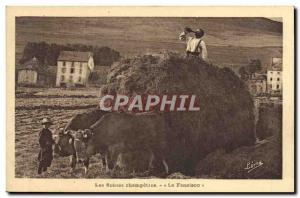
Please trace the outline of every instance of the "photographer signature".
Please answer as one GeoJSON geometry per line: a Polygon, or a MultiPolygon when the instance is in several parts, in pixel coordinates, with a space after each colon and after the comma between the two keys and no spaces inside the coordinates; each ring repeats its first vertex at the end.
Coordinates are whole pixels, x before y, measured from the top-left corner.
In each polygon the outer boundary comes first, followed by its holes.
{"type": "Polygon", "coordinates": [[[254,170],[262,166],[263,164],[264,163],[260,160],[258,161],[253,161],[247,162],[247,164],[245,168],[243,169],[247,170],[248,174],[249,173],[254,170]]]}

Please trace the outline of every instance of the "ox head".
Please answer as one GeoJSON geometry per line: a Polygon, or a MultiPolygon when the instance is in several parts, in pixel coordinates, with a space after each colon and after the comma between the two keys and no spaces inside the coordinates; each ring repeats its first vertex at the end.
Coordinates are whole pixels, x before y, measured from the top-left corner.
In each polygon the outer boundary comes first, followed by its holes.
{"type": "Polygon", "coordinates": [[[81,141],[87,143],[87,141],[91,138],[92,134],[91,130],[90,129],[86,129],[84,130],[80,129],[74,132],[75,141],[76,140],[81,141]]]}
{"type": "Polygon", "coordinates": [[[76,140],[87,142],[90,137],[91,137],[91,133],[89,129],[84,130],[80,130],[80,129],[76,131],[60,129],[58,135],[55,136],[54,139],[55,140],[54,153],[59,155],[60,156],[64,157],[76,154],[75,141],[76,140]]]}
{"type": "Polygon", "coordinates": [[[74,143],[74,138],[71,132],[72,131],[66,131],[62,129],[60,129],[58,134],[54,136],[55,145],[54,148],[54,153],[64,157],[68,156],[73,155],[75,154],[74,143]]]}

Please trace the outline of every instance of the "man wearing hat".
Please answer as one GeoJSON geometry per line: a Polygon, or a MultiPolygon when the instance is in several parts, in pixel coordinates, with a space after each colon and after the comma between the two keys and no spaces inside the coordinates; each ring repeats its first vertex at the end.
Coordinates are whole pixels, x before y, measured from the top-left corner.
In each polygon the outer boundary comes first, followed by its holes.
{"type": "Polygon", "coordinates": [[[43,129],[40,131],[39,136],[39,144],[41,148],[39,152],[38,158],[39,162],[38,170],[38,174],[40,174],[43,172],[47,171],[47,168],[50,167],[51,163],[53,159],[53,150],[52,146],[54,143],[54,141],[52,137],[52,133],[49,129],[49,128],[53,123],[48,118],[44,118],[42,121],[43,129]]]}
{"type": "Polygon", "coordinates": [[[207,50],[205,42],[201,39],[204,35],[204,31],[202,29],[198,29],[195,31],[194,31],[190,28],[186,27],[182,33],[180,34],[179,39],[183,41],[186,41],[187,43],[186,51],[187,57],[199,57],[203,60],[207,62],[208,61],[208,57],[207,50]],[[195,36],[193,37],[187,37],[188,32],[189,33],[194,33],[195,36]]]}

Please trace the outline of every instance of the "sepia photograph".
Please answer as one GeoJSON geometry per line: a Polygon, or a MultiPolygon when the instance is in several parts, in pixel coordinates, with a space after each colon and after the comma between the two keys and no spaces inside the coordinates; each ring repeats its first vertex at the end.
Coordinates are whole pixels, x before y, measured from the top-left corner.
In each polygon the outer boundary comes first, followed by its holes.
{"type": "MultiPolygon", "coordinates": [[[[80,188],[81,181],[87,182],[98,191],[130,192],[137,188],[145,192],[171,191],[220,192],[235,188],[209,187],[209,182],[237,181],[262,185],[261,192],[293,191],[294,172],[293,83],[293,7],[262,8],[256,16],[240,16],[230,15],[230,8],[220,8],[225,16],[216,16],[207,8],[200,8],[212,14],[204,16],[189,16],[190,8],[175,17],[176,8],[156,9],[157,13],[170,9],[170,16],[155,14],[155,9],[145,9],[145,13],[154,12],[152,16],[128,14],[126,8],[100,8],[97,16],[90,15],[89,8],[77,7],[78,13],[74,12],[76,8],[62,8],[55,10],[44,7],[27,8],[21,13],[22,7],[8,7],[8,28],[11,32],[7,50],[10,81],[7,90],[10,104],[7,135],[8,146],[12,151],[8,153],[9,173],[8,186],[11,191],[48,191],[46,186],[35,190],[31,187],[22,186],[23,182],[45,183],[53,181],[51,185],[74,181],[78,188],[71,190],[67,186],[48,186],[50,191],[87,191],[80,188]],[[272,184],[280,184],[282,188],[262,188],[272,184]],[[282,9],[282,14],[262,14],[265,10],[272,13],[282,9]],[[126,14],[118,13],[118,9],[126,14]]],[[[242,186],[241,191],[248,192],[256,191],[248,185],[248,191],[242,186]]],[[[258,8],[249,7],[250,11],[258,8]]]]}

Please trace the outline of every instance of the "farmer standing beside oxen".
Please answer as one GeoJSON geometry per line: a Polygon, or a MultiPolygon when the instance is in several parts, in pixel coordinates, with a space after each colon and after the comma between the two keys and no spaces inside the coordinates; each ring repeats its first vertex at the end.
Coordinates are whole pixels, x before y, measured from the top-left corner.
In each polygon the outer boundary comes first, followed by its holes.
{"type": "Polygon", "coordinates": [[[53,159],[53,150],[52,146],[54,143],[54,141],[52,137],[52,133],[49,129],[49,127],[53,124],[48,118],[44,118],[42,121],[43,129],[40,131],[39,136],[39,140],[40,150],[38,156],[39,163],[38,170],[38,174],[40,174],[43,172],[47,171],[47,168],[50,167],[53,159]]]}
{"type": "Polygon", "coordinates": [[[186,27],[182,33],[180,34],[179,39],[183,41],[186,41],[187,45],[186,49],[186,53],[187,57],[198,57],[207,62],[208,62],[208,55],[206,46],[205,42],[201,39],[204,35],[204,31],[202,29],[198,29],[195,31],[194,31],[190,28],[186,27]],[[186,35],[190,33],[194,33],[194,37],[189,37],[186,35]]]}

